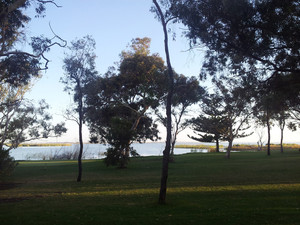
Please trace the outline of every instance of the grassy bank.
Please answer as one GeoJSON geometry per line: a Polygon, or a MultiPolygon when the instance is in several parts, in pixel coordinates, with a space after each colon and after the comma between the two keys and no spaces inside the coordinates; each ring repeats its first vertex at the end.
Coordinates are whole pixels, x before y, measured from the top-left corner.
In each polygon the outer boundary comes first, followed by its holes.
{"type": "Polygon", "coordinates": [[[49,147],[64,146],[72,146],[72,143],[23,143],[18,146],[20,147],[49,147]]]}
{"type": "Polygon", "coordinates": [[[230,160],[225,159],[223,154],[212,153],[206,154],[197,153],[175,156],[175,163],[170,164],[167,201],[166,205],[157,205],[161,167],[161,157],[144,157],[132,159],[127,169],[122,170],[111,167],[106,167],[101,160],[83,161],[83,182],[79,183],[75,182],[77,173],[77,163],[73,161],[55,161],[21,162],[12,177],[4,184],[0,185],[0,217],[1,225],[36,224],[158,224],[284,224],[300,224],[300,152],[288,150],[283,154],[275,150],[270,157],[266,156],[265,152],[248,152],[234,153],[230,160]]]}
{"type": "MultiPolygon", "coordinates": [[[[258,146],[256,145],[237,144],[235,144],[234,146],[233,144],[232,150],[237,151],[246,151],[251,150],[253,151],[258,150],[258,146]]],[[[176,145],[175,148],[179,148],[198,149],[202,149],[215,150],[216,146],[214,145],[176,145]]],[[[296,144],[283,144],[284,149],[287,150],[300,150],[300,145],[296,144]]],[[[271,144],[270,146],[271,150],[280,150],[280,144],[271,144]]],[[[267,146],[263,146],[262,150],[266,150],[267,148],[267,146]]],[[[222,145],[220,145],[221,150],[223,148],[225,147],[222,145]]]]}
{"type": "MultiPolygon", "coordinates": [[[[202,149],[215,150],[216,148],[216,146],[214,145],[175,145],[174,148],[181,148],[196,149],[202,149]]],[[[224,146],[222,145],[220,145],[219,148],[224,148],[224,146]]]]}

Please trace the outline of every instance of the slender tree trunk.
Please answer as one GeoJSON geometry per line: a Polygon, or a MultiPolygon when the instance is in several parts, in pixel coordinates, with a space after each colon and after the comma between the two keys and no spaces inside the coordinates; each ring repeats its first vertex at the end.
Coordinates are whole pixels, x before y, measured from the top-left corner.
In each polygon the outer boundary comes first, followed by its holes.
{"type": "Polygon", "coordinates": [[[83,110],[82,93],[79,85],[80,92],[79,90],[79,101],[78,105],[79,117],[79,142],[80,146],[78,158],[78,173],[77,182],[81,182],[82,174],[82,163],[83,145],[82,129],[83,123],[83,110]]]}
{"type": "Polygon", "coordinates": [[[159,5],[156,0],[153,0],[153,2],[156,7],[158,11],[161,22],[163,28],[164,36],[164,42],[166,58],[167,63],[169,80],[166,110],[167,122],[167,131],[166,144],[165,148],[163,152],[162,173],[161,178],[161,184],[159,196],[159,203],[161,204],[165,204],[166,200],[167,185],[168,171],[169,158],[171,145],[172,131],[171,105],[173,93],[173,89],[174,77],[170,59],[168,44],[167,24],[165,20],[164,15],[159,5]]]}
{"type": "Polygon", "coordinates": [[[230,140],[229,141],[228,147],[226,153],[226,158],[229,159],[230,159],[230,155],[232,147],[233,141],[232,139],[230,140]]]}
{"type": "Polygon", "coordinates": [[[271,155],[270,148],[270,138],[271,140],[270,131],[271,130],[270,125],[269,114],[267,110],[267,130],[268,134],[267,149],[267,155],[270,156],[271,155]]]}
{"type": "Polygon", "coordinates": [[[79,128],[79,142],[80,146],[78,158],[78,173],[77,182],[80,182],[81,181],[82,173],[82,162],[83,146],[82,130],[82,121],[80,121],[79,128]]]}
{"type": "Polygon", "coordinates": [[[281,153],[283,153],[283,141],[284,129],[285,125],[285,121],[283,118],[283,121],[282,121],[280,129],[281,129],[281,140],[280,144],[281,148],[281,153]]]}
{"type": "Polygon", "coordinates": [[[169,162],[174,162],[174,148],[176,141],[176,136],[171,139],[172,141],[171,142],[171,146],[170,153],[169,162]]]}

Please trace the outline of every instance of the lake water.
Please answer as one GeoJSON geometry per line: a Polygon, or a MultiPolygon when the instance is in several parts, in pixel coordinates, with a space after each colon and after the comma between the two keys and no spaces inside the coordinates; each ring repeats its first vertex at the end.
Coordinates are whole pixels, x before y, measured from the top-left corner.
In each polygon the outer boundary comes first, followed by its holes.
{"type": "MultiPolygon", "coordinates": [[[[63,155],[66,157],[70,157],[76,153],[79,149],[79,144],[74,144],[71,146],[67,146],[33,147],[21,147],[14,149],[10,151],[10,155],[16,159],[14,160],[51,160],[63,155]]],[[[165,143],[161,142],[157,142],[155,143],[145,143],[141,144],[137,143],[132,144],[132,147],[142,156],[159,156],[163,154],[164,146],[165,148],[165,143]]],[[[104,157],[104,153],[108,147],[108,145],[98,144],[84,144],[83,159],[100,159],[104,157]]],[[[195,152],[195,151],[188,148],[175,148],[174,151],[175,154],[182,154],[191,152],[195,152]]],[[[197,152],[201,152],[205,153],[209,151],[206,149],[197,150],[197,152]]],[[[190,143],[177,143],[180,144],[192,144],[190,143]]]]}

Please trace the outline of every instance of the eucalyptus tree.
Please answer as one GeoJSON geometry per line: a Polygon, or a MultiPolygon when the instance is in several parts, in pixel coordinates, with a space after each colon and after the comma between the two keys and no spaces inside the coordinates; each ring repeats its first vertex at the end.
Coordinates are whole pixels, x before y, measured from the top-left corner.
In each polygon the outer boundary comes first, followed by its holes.
{"type": "MultiPolygon", "coordinates": [[[[176,144],[177,135],[190,125],[190,121],[186,117],[191,107],[196,104],[201,100],[202,100],[206,92],[204,88],[199,85],[199,81],[194,77],[187,77],[183,75],[179,75],[175,73],[174,82],[174,88],[172,102],[172,129],[173,127],[172,133],[171,146],[170,157],[170,161],[173,161],[175,142],[176,144]]],[[[162,107],[155,112],[160,122],[165,126],[166,126],[167,117],[161,114],[162,109],[165,109],[166,103],[166,99],[164,97],[162,107]]]]}
{"type": "Polygon", "coordinates": [[[186,37],[191,40],[191,45],[194,47],[204,44],[207,48],[206,60],[204,67],[208,73],[215,74],[219,69],[228,68],[232,68],[247,71],[253,66],[257,68],[262,76],[266,78],[292,76],[293,80],[299,82],[298,76],[300,71],[299,52],[300,42],[299,38],[300,26],[299,22],[300,8],[300,4],[298,0],[286,0],[282,1],[274,0],[255,1],[251,0],[234,0],[230,1],[216,0],[201,0],[197,1],[187,0],[170,0],[171,4],[170,9],[170,13],[187,26],[186,37]]]}
{"type": "Polygon", "coordinates": [[[51,121],[52,117],[48,112],[49,107],[43,100],[39,102],[38,107],[28,100],[24,99],[24,94],[29,90],[29,85],[20,86],[16,87],[8,83],[1,83],[0,86],[0,165],[1,169],[0,176],[12,170],[15,164],[13,159],[9,155],[9,151],[12,149],[16,149],[21,143],[45,138],[60,136],[67,131],[63,123],[52,125],[51,121]]]}
{"type": "Polygon", "coordinates": [[[163,205],[166,201],[167,183],[169,165],[169,160],[171,147],[172,131],[172,101],[174,85],[174,76],[173,69],[171,63],[169,49],[169,45],[168,30],[167,26],[169,22],[173,19],[167,9],[163,13],[162,7],[160,6],[169,7],[169,0],[164,1],[160,1],[160,5],[157,0],[153,0],[154,5],[151,10],[154,12],[161,23],[163,29],[164,39],[164,45],[167,64],[168,78],[168,92],[166,104],[166,115],[167,119],[166,124],[167,129],[166,144],[163,154],[162,170],[161,183],[159,198],[159,203],[163,205]]]}
{"type": "Polygon", "coordinates": [[[88,123],[93,142],[97,142],[108,143],[111,147],[107,150],[105,162],[109,165],[117,165],[122,168],[126,167],[129,159],[130,153],[135,153],[130,146],[133,141],[143,142],[148,139],[155,140],[158,138],[158,132],[156,124],[154,124],[149,112],[157,108],[166,91],[165,83],[166,79],[165,72],[166,70],[163,59],[157,54],[150,54],[150,38],[137,38],[132,40],[129,50],[121,52],[121,59],[118,64],[118,68],[110,68],[104,77],[99,77],[91,82],[86,90],[87,92],[87,100],[86,98],[88,117],[88,123]]]}
{"type": "Polygon", "coordinates": [[[86,36],[81,39],[76,40],[71,42],[71,46],[67,48],[70,50],[66,55],[63,61],[64,62],[63,69],[65,70],[65,74],[61,80],[65,85],[65,89],[69,94],[73,95],[74,107],[75,108],[67,110],[66,115],[68,119],[75,121],[78,125],[79,142],[80,146],[78,158],[78,173],[77,182],[81,182],[82,172],[82,162],[81,162],[83,151],[83,140],[82,129],[85,118],[84,101],[85,95],[84,90],[85,86],[97,76],[97,72],[95,69],[95,60],[96,56],[94,52],[96,44],[94,40],[91,36],[86,36]]]}
{"type": "Polygon", "coordinates": [[[36,13],[36,17],[43,17],[46,9],[46,4],[50,4],[58,6],[54,1],[28,0],[5,0],[0,2],[0,83],[9,83],[14,86],[25,85],[30,83],[31,78],[41,76],[40,71],[45,70],[48,68],[49,59],[46,57],[46,53],[50,50],[50,48],[56,45],[62,47],[66,45],[66,42],[53,32],[53,37],[47,38],[43,36],[35,37],[31,37],[31,51],[23,51],[17,49],[17,43],[25,43],[25,38],[26,34],[25,29],[26,24],[32,19],[26,14],[28,8],[35,7],[36,13]]]}
{"type": "Polygon", "coordinates": [[[290,116],[289,111],[289,106],[285,96],[284,96],[279,92],[274,91],[267,87],[267,85],[272,85],[267,83],[262,84],[264,88],[259,88],[255,98],[254,114],[257,119],[257,123],[267,127],[268,138],[267,139],[267,154],[270,155],[271,153],[270,149],[271,135],[271,129],[273,125],[274,127],[276,120],[281,131],[281,137],[280,141],[281,147],[281,152],[283,152],[283,134],[286,122],[290,116]]]}
{"type": "Polygon", "coordinates": [[[54,1],[30,0],[4,0],[0,2],[0,149],[1,171],[6,171],[5,167],[10,168],[14,167],[9,165],[12,160],[8,153],[10,148],[15,148],[22,142],[41,138],[45,138],[53,135],[60,135],[66,131],[62,123],[54,126],[50,123],[51,116],[46,112],[48,107],[46,103],[42,102],[37,107],[27,100],[23,99],[23,94],[31,83],[32,79],[41,77],[41,71],[48,69],[49,60],[45,54],[55,45],[62,47],[66,46],[66,42],[53,32],[53,37],[47,38],[43,36],[35,37],[31,37],[30,50],[26,51],[18,49],[19,43],[25,43],[28,34],[25,30],[26,25],[31,19],[27,13],[27,8],[35,8],[36,12],[35,17],[43,17],[46,9],[46,5],[49,4],[59,7],[54,1]],[[9,147],[4,147],[4,144],[9,144],[9,147]]]}
{"type": "Polygon", "coordinates": [[[284,96],[287,101],[291,101],[296,107],[299,103],[300,83],[300,50],[300,25],[299,21],[300,9],[300,4],[298,0],[265,0],[261,1],[245,0],[234,0],[230,1],[218,0],[201,0],[197,1],[189,0],[170,0],[169,13],[186,26],[185,36],[189,39],[192,48],[196,48],[203,47],[206,53],[201,75],[205,77],[208,74],[215,76],[224,70],[233,71],[240,76],[245,75],[250,78],[254,77],[261,82],[269,82],[268,91],[284,96]]]}

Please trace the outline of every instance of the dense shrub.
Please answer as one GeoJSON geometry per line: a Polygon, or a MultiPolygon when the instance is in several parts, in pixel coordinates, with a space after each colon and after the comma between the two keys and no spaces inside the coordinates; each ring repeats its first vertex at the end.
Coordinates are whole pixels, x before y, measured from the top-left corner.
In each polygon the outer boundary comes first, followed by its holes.
{"type": "Polygon", "coordinates": [[[17,163],[14,159],[14,158],[9,155],[9,151],[8,150],[0,149],[0,180],[1,180],[8,175],[12,173],[14,169],[17,165],[17,163]]]}

